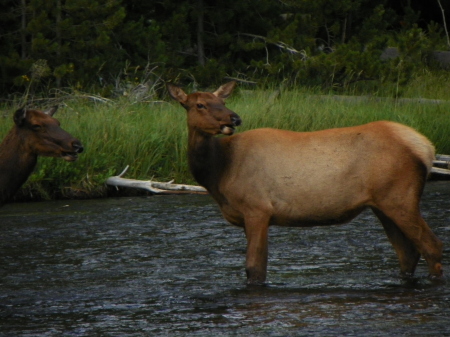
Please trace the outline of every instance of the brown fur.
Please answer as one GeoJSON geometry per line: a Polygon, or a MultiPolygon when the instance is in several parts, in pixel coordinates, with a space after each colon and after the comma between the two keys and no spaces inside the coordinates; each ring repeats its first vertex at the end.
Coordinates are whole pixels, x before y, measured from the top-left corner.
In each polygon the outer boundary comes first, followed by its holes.
{"type": "Polygon", "coordinates": [[[46,111],[20,109],[15,112],[14,117],[14,126],[4,139],[0,146],[0,206],[10,199],[28,178],[36,165],[38,156],[60,157],[68,161],[73,161],[77,159],[77,153],[82,153],[83,149],[81,142],[59,127],[59,121],[51,116],[56,112],[57,106],[46,111]]]}
{"type": "Polygon", "coordinates": [[[215,93],[195,93],[187,95],[179,88],[169,85],[169,93],[187,109],[188,137],[188,156],[190,167],[195,179],[208,190],[219,205],[224,217],[232,224],[244,227],[247,239],[246,271],[248,284],[264,283],[266,276],[268,245],[268,229],[269,225],[294,226],[305,226],[339,224],[348,222],[366,208],[371,208],[380,220],[399,258],[401,271],[405,276],[413,274],[420,256],[424,257],[428,264],[430,275],[441,278],[442,243],[432,232],[420,215],[419,202],[434,156],[434,147],[425,137],[411,128],[394,122],[380,121],[359,126],[311,132],[296,132],[273,129],[257,129],[226,137],[213,137],[221,133],[230,135],[240,123],[239,117],[224,106],[224,100],[234,88],[234,81],[221,86],[215,93]]]}

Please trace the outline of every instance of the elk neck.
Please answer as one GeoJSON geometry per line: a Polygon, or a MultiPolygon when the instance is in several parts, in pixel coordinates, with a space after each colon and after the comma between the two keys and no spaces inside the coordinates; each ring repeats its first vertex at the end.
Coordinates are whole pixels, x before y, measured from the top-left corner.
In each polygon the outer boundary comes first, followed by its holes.
{"type": "Polygon", "coordinates": [[[191,173],[197,182],[208,190],[214,197],[218,197],[218,185],[230,162],[231,158],[231,140],[233,136],[223,137],[217,137],[194,130],[190,129],[189,131],[188,146],[188,161],[191,173]]]}
{"type": "Polygon", "coordinates": [[[26,149],[26,143],[22,141],[15,126],[10,132],[9,132],[0,145],[0,205],[2,204],[14,194],[27,179],[35,167],[37,162],[37,154],[33,153],[26,149]]]}

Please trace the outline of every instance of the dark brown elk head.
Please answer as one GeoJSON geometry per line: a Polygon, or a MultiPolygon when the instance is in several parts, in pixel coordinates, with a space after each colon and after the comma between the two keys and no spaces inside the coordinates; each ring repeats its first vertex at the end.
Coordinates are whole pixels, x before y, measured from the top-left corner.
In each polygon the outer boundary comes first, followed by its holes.
{"type": "Polygon", "coordinates": [[[27,148],[27,152],[42,156],[53,157],[60,157],[67,161],[76,161],[79,153],[83,152],[83,147],[80,141],[61,128],[58,120],[52,117],[56,111],[58,107],[56,106],[44,111],[21,108],[16,111],[14,115],[14,122],[19,136],[22,140],[22,145],[27,148]]]}

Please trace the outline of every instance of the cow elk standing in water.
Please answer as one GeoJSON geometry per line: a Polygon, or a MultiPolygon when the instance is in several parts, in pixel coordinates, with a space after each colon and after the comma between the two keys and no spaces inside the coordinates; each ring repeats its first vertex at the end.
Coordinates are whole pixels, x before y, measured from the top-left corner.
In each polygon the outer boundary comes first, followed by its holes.
{"type": "Polygon", "coordinates": [[[75,138],[61,128],[59,121],[52,117],[58,107],[54,107],[45,111],[20,109],[15,112],[13,120],[15,124],[11,130],[6,136],[0,146],[0,206],[4,204],[7,200],[11,198],[31,174],[36,165],[38,156],[60,157],[67,161],[76,161],[77,155],[83,151],[83,147],[79,140],[75,138]]]}
{"type": "Polygon", "coordinates": [[[187,110],[188,138],[188,160],[191,172],[198,183],[206,188],[218,204],[226,220],[233,224],[244,228],[247,240],[246,269],[248,284],[263,284],[266,279],[268,252],[268,229],[270,225],[293,226],[307,226],[341,224],[348,222],[367,208],[371,208],[382,224],[398,256],[402,275],[412,276],[421,255],[426,260],[431,278],[442,278],[442,243],[432,232],[420,214],[419,201],[435,155],[433,146],[428,139],[409,127],[394,122],[380,121],[354,127],[339,128],[313,132],[296,132],[266,128],[253,130],[234,135],[234,128],[242,123],[237,114],[225,107],[224,101],[232,92],[236,82],[228,82],[213,93],[199,92],[187,95],[181,88],[168,84],[169,94],[187,110]],[[230,137],[214,137],[220,134],[230,137]]]}

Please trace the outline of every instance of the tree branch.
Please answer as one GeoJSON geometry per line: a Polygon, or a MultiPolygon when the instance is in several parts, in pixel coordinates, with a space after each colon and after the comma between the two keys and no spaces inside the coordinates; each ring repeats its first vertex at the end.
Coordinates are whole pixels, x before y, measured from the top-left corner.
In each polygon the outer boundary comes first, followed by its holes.
{"type": "Polygon", "coordinates": [[[196,194],[207,194],[207,190],[200,186],[179,184],[173,184],[172,181],[166,183],[162,182],[147,181],[131,179],[123,178],[121,177],[127,172],[129,165],[117,176],[110,177],[106,180],[106,184],[111,186],[133,188],[143,189],[148,191],[154,194],[183,194],[187,193],[196,194]]]}
{"type": "Polygon", "coordinates": [[[441,4],[440,0],[437,0],[438,3],[442,13],[444,29],[446,33],[447,41],[447,43],[450,51],[450,40],[449,33],[447,28],[445,15],[444,10],[441,4]]]}
{"type": "Polygon", "coordinates": [[[272,44],[291,53],[292,54],[301,55],[302,59],[306,59],[307,57],[305,50],[299,51],[292,47],[281,41],[275,42],[268,41],[266,37],[263,36],[246,33],[239,33],[239,35],[241,35],[256,38],[263,40],[266,44],[272,44]]]}

